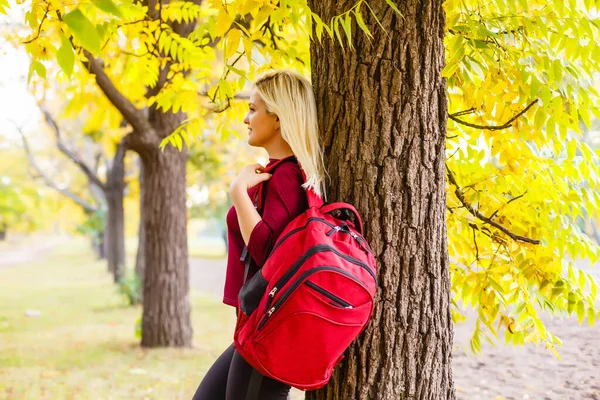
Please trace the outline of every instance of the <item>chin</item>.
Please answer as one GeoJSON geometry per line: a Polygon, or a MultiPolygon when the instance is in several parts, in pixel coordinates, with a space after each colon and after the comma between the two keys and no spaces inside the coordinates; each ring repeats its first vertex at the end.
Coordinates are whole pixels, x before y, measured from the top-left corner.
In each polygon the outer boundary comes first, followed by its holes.
{"type": "Polygon", "coordinates": [[[261,147],[259,143],[257,143],[256,139],[252,136],[250,136],[247,141],[248,144],[252,147],[261,147]]]}

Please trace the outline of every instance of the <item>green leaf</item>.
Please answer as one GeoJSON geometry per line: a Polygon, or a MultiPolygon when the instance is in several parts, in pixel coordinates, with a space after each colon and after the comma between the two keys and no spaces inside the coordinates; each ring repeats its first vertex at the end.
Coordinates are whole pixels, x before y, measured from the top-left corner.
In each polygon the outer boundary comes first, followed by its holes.
{"type": "Polygon", "coordinates": [[[585,274],[581,269],[579,270],[578,271],[578,284],[581,291],[583,292],[586,284],[585,274]]]}
{"type": "Polygon", "coordinates": [[[337,17],[333,19],[333,29],[338,40],[343,50],[344,47],[343,42],[339,29],[339,21],[341,18],[342,17],[337,17]]]}
{"type": "Polygon", "coordinates": [[[66,36],[61,35],[61,46],[57,52],[57,59],[60,66],[66,75],[70,77],[73,71],[75,56],[72,46],[70,42],[66,36]]]}
{"type": "Polygon", "coordinates": [[[92,0],[93,3],[96,7],[105,12],[116,16],[120,18],[123,18],[123,16],[117,5],[111,0],[92,0]]]}
{"type": "Polygon", "coordinates": [[[393,0],[386,0],[387,4],[397,13],[401,16],[403,16],[399,9],[397,7],[392,1],[393,0]]]}
{"type": "Polygon", "coordinates": [[[581,326],[585,317],[585,310],[584,303],[580,300],[577,304],[577,311],[576,309],[578,320],[581,326]]]}
{"type": "Polygon", "coordinates": [[[365,23],[359,9],[355,10],[355,15],[357,23],[360,28],[369,38],[373,38],[373,36],[368,28],[365,23]]]}
{"type": "Polygon", "coordinates": [[[557,60],[554,60],[552,65],[553,67],[554,77],[556,81],[560,81],[562,80],[563,72],[563,68],[560,60],[556,59],[557,60]]]}
{"type": "Polygon", "coordinates": [[[351,35],[351,22],[350,13],[348,13],[341,23],[346,35],[349,45],[350,48],[353,48],[352,40],[351,35]]]}
{"type": "Polygon", "coordinates": [[[32,60],[31,64],[30,65],[27,82],[29,83],[33,74],[33,72],[36,72],[38,76],[39,76],[44,79],[46,79],[46,69],[44,65],[40,62],[36,60],[32,60]]]}
{"type": "Polygon", "coordinates": [[[100,38],[94,26],[84,15],[79,9],[76,9],[63,17],[64,22],[68,25],[75,38],[87,50],[94,55],[96,55],[100,52],[101,42],[100,38]]]}
{"type": "Polygon", "coordinates": [[[592,327],[593,327],[595,323],[595,310],[591,307],[589,307],[588,310],[588,322],[591,328],[592,327]]]}

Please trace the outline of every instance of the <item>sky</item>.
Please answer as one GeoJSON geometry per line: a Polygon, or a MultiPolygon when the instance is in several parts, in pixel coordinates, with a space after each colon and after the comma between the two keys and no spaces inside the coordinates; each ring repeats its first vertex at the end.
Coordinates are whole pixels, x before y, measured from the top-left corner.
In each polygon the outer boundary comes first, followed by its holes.
{"type": "MultiPolygon", "coordinates": [[[[15,123],[22,127],[25,132],[35,129],[40,122],[40,115],[34,97],[27,89],[27,77],[29,66],[29,59],[24,49],[16,49],[11,45],[0,39],[0,135],[7,137],[12,141],[19,141],[19,134],[15,127],[15,123]]],[[[22,23],[22,7],[10,10],[8,16],[0,14],[0,26],[9,23],[22,23]]]]}

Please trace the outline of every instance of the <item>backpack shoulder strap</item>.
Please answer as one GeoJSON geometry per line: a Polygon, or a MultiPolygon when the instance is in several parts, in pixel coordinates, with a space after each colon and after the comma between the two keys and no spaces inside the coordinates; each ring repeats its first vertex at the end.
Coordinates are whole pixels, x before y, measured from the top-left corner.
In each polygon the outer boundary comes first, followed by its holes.
{"type": "MultiPolygon", "coordinates": [[[[263,181],[258,185],[258,189],[255,192],[253,200],[255,207],[259,213],[262,211],[266,190],[265,189],[269,181],[263,181]]],[[[265,173],[274,173],[275,169],[281,165],[286,162],[293,162],[298,163],[295,156],[290,156],[279,160],[265,169],[265,173]]]]}

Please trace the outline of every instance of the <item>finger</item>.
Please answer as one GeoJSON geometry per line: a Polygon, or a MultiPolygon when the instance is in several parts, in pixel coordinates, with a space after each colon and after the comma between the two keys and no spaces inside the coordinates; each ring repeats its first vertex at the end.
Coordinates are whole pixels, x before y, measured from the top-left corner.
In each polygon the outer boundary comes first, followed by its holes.
{"type": "Polygon", "coordinates": [[[256,164],[252,166],[254,167],[253,168],[255,172],[255,173],[259,174],[264,172],[266,169],[265,167],[260,164],[256,164]]]}
{"type": "Polygon", "coordinates": [[[265,181],[270,179],[272,176],[272,174],[266,173],[261,173],[257,176],[259,177],[261,181],[265,181]]]}

